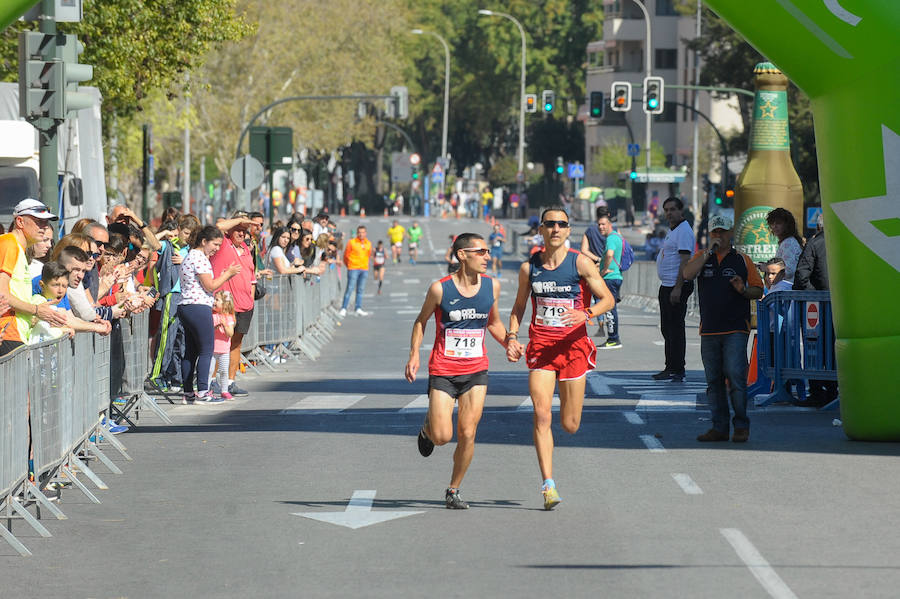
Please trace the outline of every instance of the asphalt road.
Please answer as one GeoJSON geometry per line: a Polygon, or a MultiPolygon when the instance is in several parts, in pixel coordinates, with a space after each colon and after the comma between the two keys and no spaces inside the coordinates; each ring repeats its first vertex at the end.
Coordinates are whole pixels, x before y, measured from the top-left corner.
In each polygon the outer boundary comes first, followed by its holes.
{"type": "MultiPolygon", "coordinates": [[[[0,596],[5,597],[695,597],[897,597],[900,586],[900,544],[897,533],[900,468],[895,444],[850,442],[832,422],[838,412],[816,412],[785,406],[753,410],[749,444],[698,444],[693,438],[709,426],[695,320],[688,333],[688,378],[683,384],[650,380],[663,364],[657,315],[627,307],[621,308],[623,349],[600,351],[597,370],[590,375],[581,430],[570,436],[555,425],[554,471],[563,502],[553,512],[543,512],[524,365],[506,363],[501,347],[489,341],[492,373],[474,460],[461,490],[471,510],[445,510],[442,496],[450,476],[452,445],[439,448],[427,460],[417,454],[415,436],[424,418],[425,375],[412,385],[403,379],[410,327],[428,283],[444,273],[440,263],[450,232],[489,231],[484,223],[429,221],[420,264],[389,265],[383,295],[376,296],[370,279],[364,306],[371,316],[346,318],[319,360],[288,364],[277,373],[241,379],[252,396],[219,406],[164,406],[175,423],[167,426],[145,412],[138,429],[121,436],[134,462],[109,454],[125,472],[118,476],[96,466],[110,490],[96,491],[103,504],[90,504],[77,490],[65,490],[61,504],[68,520],[44,520],[54,537],[44,540],[17,521],[13,530],[35,555],[24,559],[0,542],[0,596]]],[[[504,271],[501,313],[506,319],[514,296],[516,259],[509,257],[504,271]]],[[[385,238],[386,220],[369,218],[370,238],[385,238]]],[[[434,326],[428,328],[425,346],[430,349],[434,326]]]]}

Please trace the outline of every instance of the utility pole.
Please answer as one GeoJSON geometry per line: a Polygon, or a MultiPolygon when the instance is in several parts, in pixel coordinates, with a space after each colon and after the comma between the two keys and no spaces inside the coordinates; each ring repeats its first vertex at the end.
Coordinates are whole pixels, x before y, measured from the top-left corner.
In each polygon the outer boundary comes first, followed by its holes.
{"type": "MultiPolygon", "coordinates": [[[[700,209],[698,179],[699,157],[699,120],[694,116],[693,135],[692,180],[692,211],[696,218],[701,215],[700,209]]],[[[695,38],[701,37],[701,2],[698,2],[696,12],[695,38]]],[[[694,85],[699,85],[699,53],[696,49],[694,52],[694,85]]],[[[698,112],[699,106],[699,92],[695,90],[693,93],[693,107],[694,113],[698,112]]]]}
{"type": "Polygon", "coordinates": [[[184,213],[189,213],[191,210],[191,195],[190,193],[191,187],[190,166],[191,162],[190,139],[190,126],[189,122],[190,110],[190,92],[188,88],[190,81],[190,76],[186,73],[185,100],[185,110],[184,114],[185,118],[184,141],[184,163],[183,186],[183,200],[182,204],[184,213]]]}
{"type": "MultiPolygon", "coordinates": [[[[39,132],[39,155],[40,199],[49,209],[52,214],[59,215],[58,150],[57,124],[53,118],[43,117],[35,124],[39,132]]],[[[41,0],[41,14],[39,18],[39,29],[41,33],[55,35],[57,31],[55,17],[55,0],[41,0]]],[[[57,44],[50,43],[47,51],[52,55],[46,55],[44,59],[58,58],[57,44]]],[[[60,93],[65,93],[64,88],[60,93]]]]}

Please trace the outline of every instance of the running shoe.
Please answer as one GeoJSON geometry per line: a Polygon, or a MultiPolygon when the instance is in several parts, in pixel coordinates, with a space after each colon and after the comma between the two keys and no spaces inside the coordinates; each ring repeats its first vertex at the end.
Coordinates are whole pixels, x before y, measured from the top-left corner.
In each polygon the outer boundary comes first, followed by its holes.
{"type": "Polygon", "coordinates": [[[228,391],[231,395],[236,397],[243,396],[248,396],[249,392],[237,386],[234,382],[229,386],[228,391]]]}
{"type": "Polygon", "coordinates": [[[447,509],[469,509],[469,504],[462,500],[459,494],[459,489],[455,489],[447,488],[445,495],[445,501],[447,509]]]}
{"type": "Polygon", "coordinates": [[[209,405],[221,403],[225,401],[223,397],[217,397],[208,392],[204,393],[206,394],[198,395],[196,402],[198,404],[209,405]]]}
{"type": "Polygon", "coordinates": [[[186,394],[182,396],[182,402],[180,402],[184,405],[194,405],[196,397],[192,394],[188,395],[189,394],[186,394]]]}
{"type": "Polygon", "coordinates": [[[234,400],[234,396],[230,393],[227,391],[225,391],[220,394],[220,397],[224,400],[234,400]]]}
{"type": "Polygon", "coordinates": [[[607,340],[606,342],[598,346],[599,349],[620,349],[623,347],[621,342],[617,340],[607,340]]]}
{"type": "Polygon", "coordinates": [[[358,316],[367,316],[371,313],[359,308],[355,310],[355,314],[358,316]]]}
{"type": "Polygon", "coordinates": [[[427,457],[431,455],[433,451],[435,446],[433,442],[429,439],[425,432],[423,427],[419,432],[417,441],[418,443],[418,449],[420,453],[423,457],[427,457]]]}
{"type": "Polygon", "coordinates": [[[347,315],[347,311],[346,308],[342,308],[339,312],[339,316],[342,318],[346,316],[347,315]]]}
{"type": "Polygon", "coordinates": [[[544,502],[544,509],[548,511],[552,510],[557,505],[562,501],[555,487],[543,486],[542,491],[544,502]]]}

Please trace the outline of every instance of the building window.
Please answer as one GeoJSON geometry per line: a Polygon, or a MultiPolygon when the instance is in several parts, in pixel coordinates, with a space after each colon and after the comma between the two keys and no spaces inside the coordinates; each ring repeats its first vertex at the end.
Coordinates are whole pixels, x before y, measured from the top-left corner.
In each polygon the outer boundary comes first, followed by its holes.
{"type": "Polygon", "coordinates": [[[675,9],[673,0],[656,0],[656,16],[679,16],[679,13],[675,9]]]}
{"type": "Polygon", "coordinates": [[[655,49],[655,69],[658,70],[675,69],[677,66],[677,49],[655,49]]]}
{"type": "Polygon", "coordinates": [[[601,51],[597,52],[588,52],[588,63],[589,67],[593,68],[602,67],[604,62],[604,52],[601,51]]]}

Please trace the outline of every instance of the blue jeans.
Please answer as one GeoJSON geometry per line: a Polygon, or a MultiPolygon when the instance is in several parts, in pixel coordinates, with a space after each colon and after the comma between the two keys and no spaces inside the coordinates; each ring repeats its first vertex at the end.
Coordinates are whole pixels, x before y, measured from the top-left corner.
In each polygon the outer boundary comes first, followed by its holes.
{"type": "Polygon", "coordinates": [[[362,309],[362,301],[366,279],[368,274],[368,270],[356,269],[347,269],[347,286],[343,298],[342,309],[347,309],[350,299],[352,291],[355,287],[356,294],[355,303],[355,309],[358,310],[362,309]]]}
{"type": "Polygon", "coordinates": [[[605,314],[605,323],[608,341],[619,341],[619,327],[617,305],[620,300],[620,290],[622,283],[622,279],[603,279],[615,299],[615,303],[612,309],[605,314]]]}
{"type": "Polygon", "coordinates": [[[181,362],[183,394],[188,395],[194,392],[194,378],[196,372],[197,384],[197,391],[208,391],[209,381],[209,370],[210,362],[213,356],[214,342],[214,331],[211,307],[199,304],[180,304],[177,311],[185,330],[185,350],[181,362]]]}
{"type": "Polygon", "coordinates": [[[734,414],[732,421],[734,429],[749,428],[749,420],[747,414],[747,383],[748,361],[747,356],[748,334],[740,332],[720,335],[701,335],[701,354],[706,376],[708,401],[711,412],[712,425],[715,430],[727,434],[729,430],[729,397],[725,379],[728,379],[730,390],[730,404],[734,414]]]}

